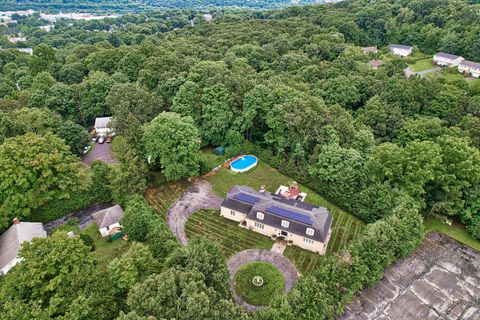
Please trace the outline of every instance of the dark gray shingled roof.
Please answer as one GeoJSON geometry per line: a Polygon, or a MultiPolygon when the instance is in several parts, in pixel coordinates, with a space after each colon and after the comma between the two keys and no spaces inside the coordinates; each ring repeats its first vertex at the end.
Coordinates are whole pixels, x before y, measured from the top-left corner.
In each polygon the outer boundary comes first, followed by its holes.
{"type": "Polygon", "coordinates": [[[405,45],[391,44],[390,46],[389,44],[389,49],[393,49],[396,48],[400,49],[409,50],[413,48],[410,46],[405,45]]]}
{"type": "Polygon", "coordinates": [[[461,57],[456,55],[440,52],[435,54],[436,57],[439,57],[452,60],[455,60],[461,57]]]}
{"type": "Polygon", "coordinates": [[[252,207],[252,205],[233,199],[229,198],[225,198],[221,204],[222,207],[230,208],[230,209],[243,213],[247,214],[251,211],[252,207]]]}
{"type": "Polygon", "coordinates": [[[300,236],[318,241],[325,242],[332,224],[332,218],[327,208],[316,206],[308,203],[295,200],[288,200],[268,192],[261,193],[247,186],[235,186],[228,192],[227,197],[221,205],[236,211],[239,205],[239,201],[243,206],[241,212],[248,214],[248,218],[300,236]],[[267,211],[268,208],[273,206],[292,211],[309,217],[313,221],[311,225],[307,224],[272,213],[267,211]],[[261,200],[253,205],[233,199],[238,193],[245,193],[256,197],[261,200]],[[306,228],[311,228],[315,230],[313,237],[306,234],[306,228]],[[264,213],[264,220],[259,220],[256,216],[257,211],[264,213]],[[281,220],[287,220],[289,223],[289,227],[285,228],[281,226],[281,220]],[[248,207],[250,207],[249,212],[245,212],[248,207]]]}
{"type": "Polygon", "coordinates": [[[467,66],[473,68],[475,68],[480,69],[480,63],[478,63],[470,61],[465,60],[461,62],[460,65],[467,66]]]}

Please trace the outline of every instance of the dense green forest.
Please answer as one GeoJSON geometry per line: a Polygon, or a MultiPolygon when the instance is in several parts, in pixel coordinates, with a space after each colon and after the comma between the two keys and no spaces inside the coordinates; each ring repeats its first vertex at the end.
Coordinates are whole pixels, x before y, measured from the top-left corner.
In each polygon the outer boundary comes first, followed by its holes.
{"type": "Polygon", "coordinates": [[[169,9],[202,9],[218,7],[240,7],[258,9],[269,9],[283,7],[296,4],[299,5],[317,3],[323,3],[323,1],[311,0],[301,0],[297,1],[285,0],[261,0],[257,1],[241,0],[217,0],[213,1],[201,0],[113,0],[66,0],[62,1],[58,0],[6,0],[0,3],[0,10],[19,10],[30,9],[54,12],[66,11],[99,12],[142,12],[150,10],[169,9]]]}
{"type": "Polygon", "coordinates": [[[58,233],[22,248],[24,262],[0,279],[0,312],[5,319],[334,319],[359,290],[377,283],[388,265],[413,251],[423,238],[422,214],[446,217],[462,222],[473,236],[480,240],[480,81],[441,77],[429,79],[418,76],[405,77],[404,70],[414,58],[401,59],[385,53],[388,43],[408,43],[424,54],[444,51],[480,62],[480,6],[460,0],[356,0],[329,5],[293,7],[277,11],[214,11],[214,22],[205,21],[201,12],[182,10],[134,15],[96,21],[59,21],[49,33],[37,27],[47,24],[37,16],[17,17],[18,23],[0,27],[0,113],[0,230],[4,230],[13,218],[46,222],[94,203],[115,200],[126,208],[124,227],[133,243],[127,252],[104,267],[94,259],[87,242],[58,233]],[[368,224],[364,232],[341,253],[325,259],[320,267],[301,278],[289,295],[280,297],[267,309],[249,315],[232,301],[224,257],[216,246],[203,238],[181,248],[162,220],[141,196],[149,183],[160,183],[153,173],[160,173],[162,182],[181,180],[211,170],[199,149],[204,146],[227,146],[227,154],[250,152],[334,202],[368,224]],[[82,167],[79,156],[90,139],[86,132],[96,117],[113,115],[116,137],[112,147],[120,163],[112,167],[98,162],[88,168],[82,167]],[[376,70],[367,63],[372,58],[382,58],[385,63],[376,70]],[[379,45],[379,53],[364,53],[360,46],[379,45]],[[10,43],[7,37],[22,34],[27,42],[10,43]],[[33,55],[23,54],[13,47],[33,47],[33,55]]]}

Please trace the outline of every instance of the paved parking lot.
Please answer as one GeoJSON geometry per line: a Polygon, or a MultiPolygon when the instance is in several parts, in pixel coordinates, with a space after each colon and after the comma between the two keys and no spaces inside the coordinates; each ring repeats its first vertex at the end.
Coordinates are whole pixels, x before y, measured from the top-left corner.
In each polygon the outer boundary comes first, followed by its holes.
{"type": "Polygon", "coordinates": [[[117,160],[113,158],[112,154],[111,153],[111,144],[107,143],[103,143],[103,144],[96,143],[88,153],[82,157],[82,160],[85,165],[89,165],[95,160],[99,160],[108,163],[117,163],[117,160]]]}
{"type": "Polygon", "coordinates": [[[480,319],[480,252],[471,249],[443,235],[436,233],[430,233],[420,247],[411,255],[399,261],[386,271],[384,278],[373,288],[364,289],[347,308],[347,312],[339,319],[344,320],[362,320],[366,319],[385,320],[403,319],[414,320],[438,320],[455,319],[476,320],[480,319]]]}

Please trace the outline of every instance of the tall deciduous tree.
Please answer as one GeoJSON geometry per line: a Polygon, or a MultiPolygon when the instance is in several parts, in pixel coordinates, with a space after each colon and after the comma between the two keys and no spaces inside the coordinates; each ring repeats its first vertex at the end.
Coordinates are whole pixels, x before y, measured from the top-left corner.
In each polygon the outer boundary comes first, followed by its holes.
{"type": "Polygon", "coordinates": [[[160,113],[163,109],[163,104],[161,98],[149,92],[149,91],[137,84],[127,83],[113,86],[107,98],[107,102],[112,112],[113,120],[112,126],[117,134],[123,135],[127,129],[128,125],[128,117],[130,113],[142,124],[150,121],[160,113]]]}
{"type": "Polygon", "coordinates": [[[41,319],[64,319],[68,318],[83,319],[92,319],[100,316],[98,308],[101,304],[100,298],[95,293],[94,285],[95,264],[94,259],[89,247],[85,245],[79,237],[69,238],[64,232],[56,232],[51,237],[34,239],[31,243],[25,242],[19,254],[24,260],[12,269],[4,278],[0,291],[0,313],[5,314],[12,314],[12,311],[19,307],[16,303],[20,303],[20,309],[34,317],[39,314],[46,317],[41,319]]]}
{"type": "Polygon", "coordinates": [[[125,252],[122,256],[111,261],[108,267],[109,276],[112,284],[121,291],[129,291],[136,283],[141,281],[156,271],[159,267],[158,262],[154,259],[149,250],[148,246],[137,242],[133,242],[127,252],[125,252]]]}
{"type": "Polygon", "coordinates": [[[70,121],[67,121],[58,128],[56,132],[57,135],[65,140],[65,142],[70,148],[71,152],[78,155],[82,154],[86,146],[88,145],[90,136],[86,130],[81,126],[70,121]]]}
{"type": "Polygon", "coordinates": [[[28,216],[32,210],[52,200],[66,199],[78,190],[85,176],[80,162],[77,157],[73,156],[69,149],[61,139],[51,133],[40,134],[28,133],[24,135],[6,139],[0,147],[0,215],[1,223],[4,224],[15,216],[24,217],[28,216]]]}
{"type": "Polygon", "coordinates": [[[198,130],[195,126],[191,117],[182,117],[178,114],[170,112],[163,112],[150,123],[145,126],[144,136],[145,148],[147,155],[151,158],[151,163],[160,165],[164,174],[168,180],[173,181],[198,174],[199,170],[199,156],[200,142],[198,130]]]}

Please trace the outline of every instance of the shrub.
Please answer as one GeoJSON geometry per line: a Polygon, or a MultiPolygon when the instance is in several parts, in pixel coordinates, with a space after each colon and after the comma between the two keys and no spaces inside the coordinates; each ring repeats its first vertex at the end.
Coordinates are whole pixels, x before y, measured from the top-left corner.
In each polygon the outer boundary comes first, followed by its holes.
{"type": "Polygon", "coordinates": [[[135,196],[132,200],[128,201],[125,208],[125,214],[122,220],[122,224],[124,228],[124,232],[128,234],[130,240],[143,242],[147,240],[147,235],[154,220],[156,216],[155,212],[153,210],[147,202],[140,196],[135,196]]]}
{"type": "Polygon", "coordinates": [[[91,251],[95,251],[95,245],[92,237],[86,234],[79,234],[80,238],[84,243],[86,245],[90,247],[91,249],[91,251]]]}

